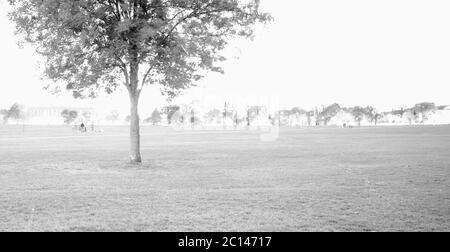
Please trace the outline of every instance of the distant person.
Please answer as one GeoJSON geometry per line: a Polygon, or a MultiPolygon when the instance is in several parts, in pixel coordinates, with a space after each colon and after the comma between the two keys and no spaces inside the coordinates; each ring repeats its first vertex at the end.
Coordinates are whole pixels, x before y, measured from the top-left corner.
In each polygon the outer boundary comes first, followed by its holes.
{"type": "Polygon", "coordinates": [[[81,123],[80,127],[80,131],[82,132],[86,132],[86,127],[84,123],[81,123]]]}
{"type": "Polygon", "coordinates": [[[95,130],[94,124],[92,121],[91,127],[91,131],[94,132],[95,130]]]}

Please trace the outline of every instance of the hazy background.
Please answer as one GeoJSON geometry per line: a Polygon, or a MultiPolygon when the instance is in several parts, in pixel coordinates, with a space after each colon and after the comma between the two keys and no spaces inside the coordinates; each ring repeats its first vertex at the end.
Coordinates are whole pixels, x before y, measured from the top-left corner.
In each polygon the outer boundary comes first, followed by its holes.
{"type": "MultiPolygon", "coordinates": [[[[411,106],[419,102],[430,101],[449,106],[450,58],[450,1],[424,0],[420,1],[408,0],[346,1],[324,0],[307,1],[291,0],[262,0],[264,10],[271,12],[276,21],[265,27],[258,27],[255,41],[233,41],[225,52],[229,59],[224,65],[225,75],[212,74],[198,83],[198,87],[189,91],[180,100],[187,101],[200,97],[220,96],[212,106],[218,105],[234,96],[278,96],[282,108],[298,106],[308,109],[313,107],[337,102],[345,106],[370,105],[382,110],[411,106]]],[[[79,101],[71,98],[69,94],[52,95],[41,89],[48,81],[40,80],[39,59],[30,48],[20,49],[17,45],[17,39],[14,35],[14,28],[6,16],[8,5],[5,0],[0,0],[0,28],[2,35],[0,42],[0,108],[7,107],[16,102],[30,106],[89,106],[128,111],[128,96],[122,91],[110,96],[103,95],[100,99],[79,101]]],[[[141,102],[141,112],[145,113],[166,104],[157,87],[145,88],[141,102]]]]}

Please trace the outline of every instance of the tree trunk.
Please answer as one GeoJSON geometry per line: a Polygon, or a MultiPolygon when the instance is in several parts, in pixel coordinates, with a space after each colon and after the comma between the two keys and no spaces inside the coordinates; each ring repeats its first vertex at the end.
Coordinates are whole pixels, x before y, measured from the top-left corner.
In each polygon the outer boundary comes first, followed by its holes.
{"type": "Polygon", "coordinates": [[[130,161],[133,163],[141,163],[142,161],[140,151],[140,123],[139,119],[138,110],[139,94],[137,93],[130,92],[130,161]]]}
{"type": "Polygon", "coordinates": [[[139,79],[139,65],[137,47],[133,46],[132,50],[130,52],[131,59],[130,66],[129,85],[128,89],[130,98],[130,162],[138,164],[142,162],[140,151],[140,123],[138,111],[138,107],[140,94],[140,90],[138,89],[139,79]]]}
{"type": "Polygon", "coordinates": [[[138,78],[139,66],[136,55],[134,55],[135,60],[131,63],[130,68],[130,85],[129,89],[130,103],[130,161],[133,163],[141,163],[142,161],[140,151],[140,123],[138,111],[138,108],[140,92],[138,89],[138,85],[139,81],[138,78]]]}

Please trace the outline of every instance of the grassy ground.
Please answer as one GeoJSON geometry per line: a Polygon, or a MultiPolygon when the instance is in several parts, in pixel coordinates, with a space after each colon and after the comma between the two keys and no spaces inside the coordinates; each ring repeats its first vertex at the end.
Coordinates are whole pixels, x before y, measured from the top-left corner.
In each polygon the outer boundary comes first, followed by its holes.
{"type": "Polygon", "coordinates": [[[143,128],[142,144],[143,165],[135,166],[127,163],[128,140],[126,127],[106,128],[104,133],[82,135],[72,132],[70,128],[22,127],[4,127],[0,128],[0,231],[450,231],[450,126],[430,127],[370,128],[339,129],[335,128],[283,129],[277,142],[260,142],[257,132],[178,132],[162,128],[143,128]]]}

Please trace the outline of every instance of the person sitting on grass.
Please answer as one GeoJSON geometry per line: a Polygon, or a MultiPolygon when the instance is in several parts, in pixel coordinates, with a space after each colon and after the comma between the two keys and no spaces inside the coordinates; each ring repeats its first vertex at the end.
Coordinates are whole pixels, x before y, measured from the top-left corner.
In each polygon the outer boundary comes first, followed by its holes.
{"type": "Polygon", "coordinates": [[[83,132],[87,132],[87,131],[86,127],[84,123],[81,123],[80,127],[80,131],[83,132]]]}

